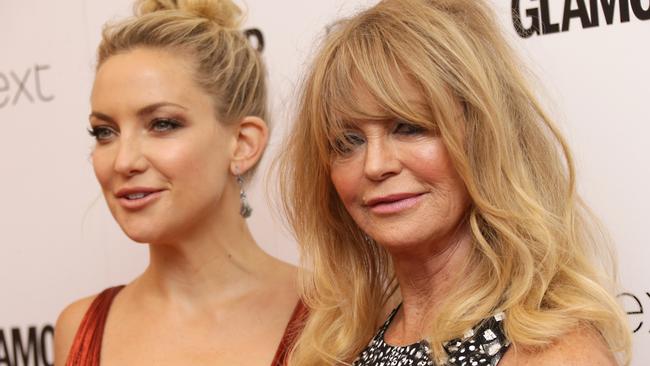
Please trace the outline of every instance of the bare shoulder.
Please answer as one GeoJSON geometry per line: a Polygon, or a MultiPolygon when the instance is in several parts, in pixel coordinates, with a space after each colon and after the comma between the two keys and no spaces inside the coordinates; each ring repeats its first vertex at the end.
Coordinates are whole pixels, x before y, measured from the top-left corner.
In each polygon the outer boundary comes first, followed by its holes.
{"type": "Polygon", "coordinates": [[[66,307],[61,313],[56,321],[54,342],[55,350],[54,348],[55,364],[58,365],[65,365],[69,351],[78,328],[86,312],[97,295],[93,295],[76,301],[66,307]]]}
{"type": "Polygon", "coordinates": [[[601,336],[596,329],[588,326],[581,326],[574,329],[561,337],[547,347],[542,349],[529,350],[521,347],[511,346],[498,366],[526,366],[530,365],[545,366],[614,366],[618,365],[606,342],[601,336]]]}

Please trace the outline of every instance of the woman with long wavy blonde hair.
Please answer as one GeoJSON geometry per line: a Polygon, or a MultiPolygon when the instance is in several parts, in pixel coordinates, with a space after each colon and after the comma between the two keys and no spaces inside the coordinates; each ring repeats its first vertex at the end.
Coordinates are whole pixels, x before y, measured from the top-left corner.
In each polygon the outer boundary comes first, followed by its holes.
{"type": "Polygon", "coordinates": [[[280,161],[281,188],[288,218],[300,245],[305,266],[301,291],[312,313],[292,353],[291,364],[303,366],[337,364],[488,365],[608,365],[629,363],[630,335],[624,315],[613,294],[615,266],[609,243],[576,192],[575,171],[567,144],[538,101],[517,58],[506,43],[486,0],[386,0],[331,27],[304,81],[297,118],[280,161]]]}

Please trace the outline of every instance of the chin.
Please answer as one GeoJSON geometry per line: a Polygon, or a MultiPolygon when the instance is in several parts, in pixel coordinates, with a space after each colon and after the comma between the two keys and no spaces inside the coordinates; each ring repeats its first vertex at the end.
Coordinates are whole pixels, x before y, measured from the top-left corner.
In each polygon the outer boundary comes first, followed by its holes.
{"type": "Polygon", "coordinates": [[[123,229],[124,233],[133,241],[137,243],[147,244],[149,243],[156,242],[160,241],[161,236],[157,233],[150,232],[149,230],[141,230],[127,229],[123,229]]]}
{"type": "Polygon", "coordinates": [[[121,228],[125,235],[135,242],[144,244],[160,242],[169,237],[169,233],[165,232],[168,230],[161,230],[165,226],[156,223],[148,222],[140,222],[136,223],[132,222],[130,223],[119,223],[121,228]]]}
{"type": "Polygon", "coordinates": [[[141,244],[148,244],[152,242],[152,239],[151,241],[150,236],[134,234],[124,233],[134,242],[141,244]]]}
{"type": "Polygon", "coordinates": [[[376,243],[381,246],[390,252],[402,252],[415,251],[423,245],[423,243],[417,240],[410,239],[406,241],[404,237],[397,238],[391,237],[379,237],[375,239],[376,243]]]}
{"type": "Polygon", "coordinates": [[[140,213],[133,213],[117,211],[113,213],[114,218],[126,236],[130,238],[132,241],[145,244],[159,242],[169,236],[167,226],[160,219],[153,215],[143,215],[140,213]]]}
{"type": "Polygon", "coordinates": [[[434,243],[437,236],[420,228],[412,228],[408,230],[392,230],[389,232],[376,232],[370,235],[380,247],[381,246],[391,253],[406,253],[411,252],[416,253],[430,247],[434,243]]]}

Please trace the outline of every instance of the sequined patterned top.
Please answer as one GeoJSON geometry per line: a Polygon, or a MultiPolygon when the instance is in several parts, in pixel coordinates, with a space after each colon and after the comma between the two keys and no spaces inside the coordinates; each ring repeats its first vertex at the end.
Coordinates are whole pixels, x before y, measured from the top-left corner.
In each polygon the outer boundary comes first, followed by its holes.
{"type": "MultiPolygon", "coordinates": [[[[448,355],[448,359],[444,366],[496,366],[506,351],[510,343],[504,335],[502,322],[504,318],[503,313],[499,313],[485,320],[459,338],[446,342],[443,346],[448,355]]],[[[398,310],[399,306],[391,312],[388,318],[368,345],[353,363],[354,366],[436,366],[430,356],[430,348],[428,342],[424,340],[407,346],[393,346],[386,343],[384,339],[384,335],[398,310]]]]}

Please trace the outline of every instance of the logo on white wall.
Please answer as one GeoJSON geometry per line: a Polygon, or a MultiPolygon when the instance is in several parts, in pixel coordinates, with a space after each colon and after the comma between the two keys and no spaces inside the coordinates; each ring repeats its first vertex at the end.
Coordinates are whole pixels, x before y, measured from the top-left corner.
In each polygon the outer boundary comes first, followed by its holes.
{"type": "Polygon", "coordinates": [[[21,365],[48,366],[53,366],[53,343],[54,329],[50,324],[39,328],[34,326],[23,328],[0,329],[0,365],[15,366],[21,365]]]}
{"type": "Polygon", "coordinates": [[[624,292],[618,296],[621,301],[628,316],[631,328],[634,333],[644,331],[644,325],[646,325],[645,329],[648,329],[647,324],[644,324],[644,315],[650,306],[650,292],[645,292],[645,294],[636,294],[628,292],[624,292]],[[646,307],[644,310],[644,303],[646,307]]]}
{"type": "Polygon", "coordinates": [[[565,0],[561,19],[552,19],[549,4],[550,0],[511,0],[512,19],[515,30],[522,38],[528,38],[534,35],[543,35],[569,31],[573,19],[578,20],[583,29],[602,26],[602,19],[608,26],[615,22],[624,23],[629,22],[632,17],[643,21],[650,20],[650,4],[643,0],[565,0]],[[530,24],[527,26],[523,23],[530,24]]]}
{"type": "Polygon", "coordinates": [[[245,29],[244,34],[247,38],[254,49],[255,48],[259,53],[263,51],[265,46],[265,42],[263,34],[258,28],[245,29]]]}
{"type": "Polygon", "coordinates": [[[54,95],[50,93],[45,85],[46,75],[50,69],[50,65],[40,64],[36,64],[27,68],[2,71],[0,71],[0,109],[1,109],[21,103],[49,102],[54,99],[54,95]]]}

